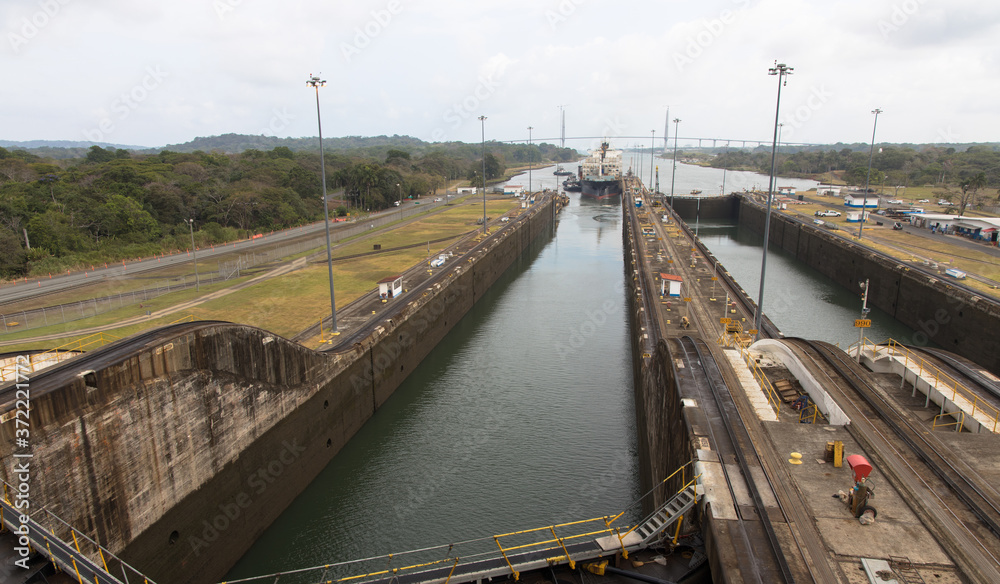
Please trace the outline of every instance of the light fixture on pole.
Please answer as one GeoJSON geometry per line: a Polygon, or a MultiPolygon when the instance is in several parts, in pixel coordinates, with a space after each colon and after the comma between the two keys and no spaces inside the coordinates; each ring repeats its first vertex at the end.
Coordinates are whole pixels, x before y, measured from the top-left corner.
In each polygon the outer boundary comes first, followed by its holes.
{"type": "Polygon", "coordinates": [[[652,189],[653,185],[653,170],[654,162],[655,140],[655,129],[651,131],[651,152],[650,175],[649,188],[652,189]]]}
{"type": "Polygon", "coordinates": [[[762,323],[763,307],[763,298],[765,286],[766,264],[769,236],[770,217],[775,177],[775,165],[779,126],[780,96],[782,86],[787,83],[787,76],[792,74],[793,68],[783,64],[776,63],[774,67],[769,69],[768,74],[778,76],[778,87],[773,141],[772,148],[771,167],[766,209],[766,217],[764,227],[764,239],[759,293],[754,323],[757,333],[755,337],[759,338],[762,323]]]}
{"type": "Polygon", "coordinates": [[[673,160],[673,165],[671,182],[670,205],[671,209],[673,209],[673,200],[676,169],[677,146],[679,121],[682,121],[678,118],[674,118],[675,128],[673,160]]]}
{"type": "Polygon", "coordinates": [[[193,261],[195,277],[196,277],[196,291],[200,291],[200,284],[199,280],[197,264],[196,251],[193,233],[193,224],[194,218],[185,220],[189,223],[189,225],[191,236],[191,246],[193,261]]]}
{"type": "Polygon", "coordinates": [[[532,171],[533,161],[532,138],[531,133],[534,127],[530,126],[528,127],[529,135],[528,151],[529,163],[529,187],[528,192],[530,196],[532,189],[532,171]]]}
{"type": "Polygon", "coordinates": [[[867,204],[867,197],[868,193],[871,170],[875,137],[878,116],[883,110],[877,108],[871,112],[875,115],[873,126],[873,132],[869,158],[868,170],[866,176],[866,181],[862,206],[859,224],[859,231],[858,236],[861,240],[863,227],[865,220],[865,215],[867,204]]]}
{"type": "Polygon", "coordinates": [[[483,176],[482,174],[483,202],[483,225],[484,235],[488,234],[486,208],[486,176],[485,153],[485,121],[488,117],[482,115],[477,118],[481,121],[482,131],[482,168],[483,176]]]}
{"type": "Polygon", "coordinates": [[[862,345],[864,338],[864,329],[868,327],[864,326],[871,323],[865,323],[870,310],[867,306],[867,302],[869,290],[869,279],[866,278],[864,282],[859,282],[859,286],[863,289],[863,304],[862,309],[861,322],[856,323],[859,329],[859,338],[857,358],[857,361],[860,365],[861,361],[862,345]]]}
{"type": "Polygon", "coordinates": [[[330,232],[330,225],[326,185],[324,152],[322,136],[319,96],[318,89],[326,84],[326,81],[311,75],[306,85],[315,88],[316,93],[317,117],[319,136],[321,172],[321,183],[324,211],[326,242],[328,261],[329,282],[331,310],[331,334],[338,334],[336,314],[332,264],[332,254],[330,232]]]}

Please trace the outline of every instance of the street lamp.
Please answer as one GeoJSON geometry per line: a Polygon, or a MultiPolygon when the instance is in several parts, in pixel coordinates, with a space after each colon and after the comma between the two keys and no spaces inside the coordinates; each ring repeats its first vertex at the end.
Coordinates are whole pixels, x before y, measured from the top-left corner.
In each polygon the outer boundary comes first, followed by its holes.
{"type": "Polygon", "coordinates": [[[532,133],[533,127],[530,126],[527,128],[529,132],[529,148],[528,152],[529,160],[529,187],[528,191],[529,197],[532,190],[532,170],[533,162],[532,139],[532,133]]]}
{"type": "Polygon", "coordinates": [[[779,126],[780,96],[782,86],[787,83],[787,76],[792,74],[793,68],[783,64],[777,64],[768,70],[768,75],[778,75],[778,86],[771,165],[764,231],[763,251],[759,292],[754,325],[757,332],[756,337],[759,338],[762,321],[766,266],[769,236],[770,218],[775,176],[775,165],[779,126]]]}
{"type": "Polygon", "coordinates": [[[315,88],[316,93],[317,115],[319,134],[319,139],[321,162],[321,177],[325,224],[326,242],[328,261],[329,282],[331,309],[331,328],[332,334],[338,334],[337,326],[334,289],[332,263],[332,254],[330,232],[330,228],[325,173],[325,163],[322,136],[319,96],[318,89],[326,84],[326,80],[321,80],[319,77],[310,75],[306,85],[315,88]]]}
{"type": "Polygon", "coordinates": [[[673,209],[673,200],[676,169],[677,143],[679,122],[682,121],[678,118],[674,118],[675,128],[675,140],[673,156],[673,166],[671,183],[670,204],[671,209],[673,209]]]}
{"type": "Polygon", "coordinates": [[[863,199],[863,203],[860,216],[858,240],[862,239],[862,232],[865,219],[865,212],[867,204],[867,197],[869,185],[872,162],[874,144],[877,125],[877,120],[878,116],[883,110],[877,108],[870,113],[875,114],[872,139],[870,150],[868,169],[866,176],[866,181],[863,199]]]}
{"type": "Polygon", "coordinates": [[[193,224],[194,218],[185,220],[189,223],[189,225],[191,236],[191,247],[193,260],[194,270],[196,278],[196,292],[200,290],[200,285],[197,267],[196,249],[193,234],[193,224]]]}
{"type": "Polygon", "coordinates": [[[483,211],[483,223],[484,235],[488,234],[487,226],[486,203],[486,179],[485,156],[485,121],[488,117],[482,115],[477,118],[481,121],[482,133],[482,165],[483,211]]]}
{"type": "Polygon", "coordinates": [[[651,131],[651,152],[650,175],[649,188],[652,189],[653,185],[653,173],[654,161],[655,139],[655,129],[651,131]]]}

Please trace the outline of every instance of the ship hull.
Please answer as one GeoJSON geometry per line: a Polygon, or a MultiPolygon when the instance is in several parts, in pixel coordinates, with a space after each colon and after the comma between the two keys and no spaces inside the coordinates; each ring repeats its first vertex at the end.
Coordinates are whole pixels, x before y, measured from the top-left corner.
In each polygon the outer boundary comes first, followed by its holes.
{"type": "Polygon", "coordinates": [[[594,180],[582,179],[581,184],[582,189],[581,192],[583,196],[601,201],[610,201],[621,196],[621,185],[620,180],[616,179],[612,180],[594,180]]]}

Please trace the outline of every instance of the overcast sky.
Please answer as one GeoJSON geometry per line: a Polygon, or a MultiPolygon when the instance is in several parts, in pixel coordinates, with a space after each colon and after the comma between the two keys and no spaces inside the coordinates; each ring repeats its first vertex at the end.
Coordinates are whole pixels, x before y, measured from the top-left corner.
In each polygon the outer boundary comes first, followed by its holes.
{"type": "Polygon", "coordinates": [[[608,136],[624,146],[655,135],[661,146],[667,105],[683,137],[771,140],[778,78],[767,75],[776,60],[795,68],[781,94],[782,141],[814,143],[870,141],[874,108],[879,107],[878,142],[967,142],[1000,140],[1000,3],[993,0],[731,0],[630,2],[626,0],[281,0],[3,0],[0,9],[3,30],[0,140],[89,140],[154,147],[222,133],[316,136],[315,93],[304,84],[311,72],[330,82],[320,92],[325,136],[400,134],[432,141],[480,141],[479,115],[486,115],[486,139],[525,140],[532,125],[534,139],[559,138],[559,105],[565,104],[567,136],[608,136]]]}

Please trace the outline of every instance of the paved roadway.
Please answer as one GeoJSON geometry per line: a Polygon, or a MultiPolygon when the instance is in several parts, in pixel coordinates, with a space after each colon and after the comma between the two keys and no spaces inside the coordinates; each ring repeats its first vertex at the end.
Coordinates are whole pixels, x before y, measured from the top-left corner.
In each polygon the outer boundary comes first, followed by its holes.
{"type": "MultiPolygon", "coordinates": [[[[91,283],[102,278],[129,276],[191,262],[191,257],[186,251],[160,258],[152,258],[86,271],[56,276],[50,279],[30,278],[0,287],[0,304],[26,299],[38,295],[51,293],[91,283]]],[[[275,232],[253,240],[242,240],[216,246],[212,249],[199,249],[197,253],[199,261],[235,252],[248,252],[258,248],[323,233],[323,221],[275,232]]],[[[400,208],[393,208],[369,215],[366,220],[384,224],[396,219],[401,214],[410,217],[421,211],[445,205],[445,196],[437,203],[432,199],[426,199],[416,203],[405,202],[400,208]]],[[[334,223],[332,233],[358,226],[356,221],[334,223]]]]}

